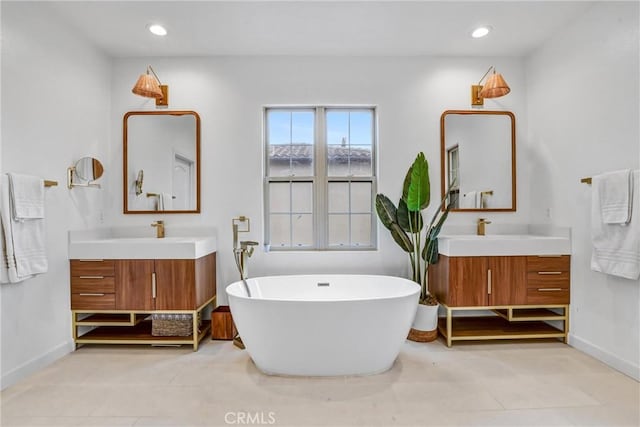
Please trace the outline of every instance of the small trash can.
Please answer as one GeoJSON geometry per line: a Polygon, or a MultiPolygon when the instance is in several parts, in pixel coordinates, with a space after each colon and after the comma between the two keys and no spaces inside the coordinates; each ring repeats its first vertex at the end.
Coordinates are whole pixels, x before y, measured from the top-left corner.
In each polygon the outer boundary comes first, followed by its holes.
{"type": "Polygon", "coordinates": [[[219,306],[212,311],[212,340],[231,340],[236,336],[237,332],[232,317],[229,306],[219,306]]]}

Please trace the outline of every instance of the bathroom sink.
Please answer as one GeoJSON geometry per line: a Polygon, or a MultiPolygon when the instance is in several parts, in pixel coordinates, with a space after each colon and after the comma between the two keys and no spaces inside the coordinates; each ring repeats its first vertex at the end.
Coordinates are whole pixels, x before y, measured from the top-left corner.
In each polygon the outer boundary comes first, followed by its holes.
{"type": "MultiPolygon", "coordinates": [[[[199,234],[194,230],[189,235],[169,236],[161,238],[142,236],[131,236],[123,235],[122,229],[101,229],[94,232],[69,232],[69,259],[196,259],[216,251],[217,243],[214,235],[205,233],[199,234]]],[[[149,229],[142,229],[148,233],[149,229]]],[[[188,229],[182,228],[183,232],[188,229]]]]}
{"type": "Polygon", "coordinates": [[[448,256],[495,256],[552,255],[570,254],[570,240],[566,237],[560,237],[524,234],[482,235],[440,235],[439,240],[439,253],[448,256]]]}

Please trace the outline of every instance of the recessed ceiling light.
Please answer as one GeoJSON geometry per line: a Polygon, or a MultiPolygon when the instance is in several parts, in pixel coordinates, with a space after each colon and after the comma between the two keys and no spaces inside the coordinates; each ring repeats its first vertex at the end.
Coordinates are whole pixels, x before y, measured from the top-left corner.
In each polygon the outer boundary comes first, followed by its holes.
{"type": "Polygon", "coordinates": [[[491,31],[491,27],[485,26],[481,27],[479,27],[474,30],[471,35],[474,38],[480,38],[485,36],[491,31]]]}
{"type": "Polygon", "coordinates": [[[167,30],[161,25],[157,24],[153,24],[148,26],[149,31],[153,34],[156,35],[160,36],[164,36],[167,34],[167,30]]]}

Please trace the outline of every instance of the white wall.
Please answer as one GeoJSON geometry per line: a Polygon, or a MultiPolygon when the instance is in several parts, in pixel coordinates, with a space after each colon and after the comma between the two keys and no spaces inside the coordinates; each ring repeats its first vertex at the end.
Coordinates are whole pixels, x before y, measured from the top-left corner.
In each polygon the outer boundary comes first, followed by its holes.
{"type": "Polygon", "coordinates": [[[49,272],[18,284],[0,284],[1,310],[1,387],[5,387],[72,349],[70,324],[69,271],[67,256],[67,230],[93,227],[99,224],[105,190],[66,188],[66,168],[83,156],[95,156],[104,162],[107,176],[115,172],[108,161],[111,62],[57,19],[54,12],[45,4],[26,2],[2,2],[2,153],[1,164],[2,172],[18,172],[37,175],[59,181],[59,186],[46,189],[46,238],[49,272]]]}
{"type": "MultiPolygon", "coordinates": [[[[175,225],[199,224],[218,227],[218,293],[222,296],[224,287],[238,278],[232,256],[231,218],[244,214],[251,218],[252,232],[240,238],[263,241],[262,198],[262,106],[278,104],[370,104],[379,106],[379,191],[395,199],[399,197],[405,173],[417,153],[424,151],[430,163],[433,200],[439,200],[440,176],[439,122],[441,113],[448,109],[468,109],[470,87],[493,63],[499,68],[511,86],[512,94],[494,101],[487,100],[485,109],[508,109],[515,113],[518,129],[524,129],[524,76],[522,60],[499,58],[476,59],[430,58],[278,57],[218,57],[220,58],[128,59],[116,60],[114,64],[111,155],[109,163],[115,165],[122,161],[122,142],[119,135],[124,112],[140,109],[155,109],[154,103],[131,94],[131,87],[150,62],[164,83],[170,86],[170,109],[192,109],[200,114],[202,121],[202,215],[123,215],[121,203],[115,203],[110,207],[108,221],[117,225],[132,224],[149,224],[156,219],[165,219],[168,232],[175,225]]],[[[315,272],[363,272],[407,275],[407,262],[404,254],[390,237],[386,229],[379,227],[379,250],[371,252],[341,252],[267,253],[258,249],[249,262],[250,276],[315,272]]],[[[497,222],[528,223],[528,186],[524,169],[518,172],[520,202],[517,213],[485,215],[497,222]]],[[[112,200],[121,200],[121,179],[119,174],[109,174],[112,200]]],[[[460,213],[451,215],[450,223],[471,224],[478,215],[460,213]]],[[[519,152],[518,159],[522,165],[527,161],[519,152]]],[[[155,231],[149,226],[149,236],[155,231]]]]}
{"type": "Polygon", "coordinates": [[[580,183],[580,178],[608,171],[640,167],[639,96],[639,4],[635,2],[602,3],[595,6],[536,51],[527,59],[527,104],[529,115],[527,155],[531,170],[531,209],[533,222],[549,222],[572,227],[573,250],[571,296],[571,344],[640,380],[640,281],[622,279],[591,271],[589,266],[591,253],[590,236],[590,187],[580,183]],[[552,218],[547,218],[546,210],[551,208],[552,218]]]}

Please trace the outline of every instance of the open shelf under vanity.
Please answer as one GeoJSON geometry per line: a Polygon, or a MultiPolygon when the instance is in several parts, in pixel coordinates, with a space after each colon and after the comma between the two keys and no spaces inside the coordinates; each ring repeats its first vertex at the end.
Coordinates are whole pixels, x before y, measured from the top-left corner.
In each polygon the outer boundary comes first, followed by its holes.
{"type": "Polygon", "coordinates": [[[158,336],[152,334],[152,326],[151,313],[129,312],[95,312],[73,311],[73,323],[74,343],[79,344],[132,344],[155,345],[192,345],[195,352],[202,339],[211,331],[211,321],[200,319],[201,310],[215,302],[215,298],[197,310],[187,312],[183,311],[175,314],[189,314],[195,317],[194,325],[196,333],[184,336],[158,336]],[[79,334],[79,327],[89,327],[92,329],[79,334]]]}
{"type": "MultiPolygon", "coordinates": [[[[197,344],[208,334],[211,329],[211,322],[207,320],[201,320],[197,337],[193,334],[186,336],[156,336],[152,335],[152,320],[146,318],[133,325],[116,325],[108,321],[103,324],[79,336],[75,341],[78,344],[138,344],[161,345],[194,345],[194,349],[197,349],[197,344]]],[[[77,325],[82,327],[82,322],[78,322],[77,325]]],[[[108,319],[108,315],[101,315],[108,319]]]]}
{"type": "Polygon", "coordinates": [[[520,339],[535,339],[548,338],[561,339],[566,342],[568,333],[569,305],[553,305],[533,307],[529,306],[475,307],[450,307],[443,305],[447,313],[446,317],[440,317],[438,323],[438,329],[445,339],[449,347],[456,341],[489,340],[520,339]],[[479,310],[491,310],[495,315],[473,315],[453,316],[454,311],[473,312],[479,310]],[[562,329],[548,322],[559,321],[562,325],[562,329]]]}

